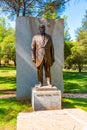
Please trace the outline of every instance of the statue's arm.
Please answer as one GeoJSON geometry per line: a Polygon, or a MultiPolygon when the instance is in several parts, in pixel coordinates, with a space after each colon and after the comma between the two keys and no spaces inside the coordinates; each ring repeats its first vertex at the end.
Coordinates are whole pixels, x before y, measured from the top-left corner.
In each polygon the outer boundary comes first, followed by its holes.
{"type": "Polygon", "coordinates": [[[54,47],[53,42],[51,37],[50,36],[51,48],[51,53],[53,63],[55,60],[54,51],[54,47]]]}
{"type": "Polygon", "coordinates": [[[35,37],[33,37],[31,47],[32,52],[31,50],[32,54],[32,61],[35,62],[36,62],[36,46],[35,37]]]}

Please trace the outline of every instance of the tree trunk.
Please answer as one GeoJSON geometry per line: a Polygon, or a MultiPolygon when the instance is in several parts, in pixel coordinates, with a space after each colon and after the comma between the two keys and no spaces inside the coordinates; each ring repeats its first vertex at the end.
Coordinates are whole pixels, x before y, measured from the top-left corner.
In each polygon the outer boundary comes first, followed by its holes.
{"type": "Polygon", "coordinates": [[[14,61],[14,64],[16,68],[16,61],[14,61]]]}
{"type": "Polygon", "coordinates": [[[1,66],[1,58],[0,60],[0,68],[1,66]]]}
{"type": "Polygon", "coordinates": [[[23,16],[25,16],[25,14],[26,4],[27,3],[23,2],[23,16]]]}
{"type": "Polygon", "coordinates": [[[82,69],[81,65],[78,65],[78,69],[80,73],[82,69]]]}

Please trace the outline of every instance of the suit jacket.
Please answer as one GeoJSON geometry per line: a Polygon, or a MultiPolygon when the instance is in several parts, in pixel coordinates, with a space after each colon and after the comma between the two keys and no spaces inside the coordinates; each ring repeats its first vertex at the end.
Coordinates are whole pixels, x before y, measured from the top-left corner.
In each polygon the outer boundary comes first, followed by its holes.
{"type": "Polygon", "coordinates": [[[40,64],[42,63],[43,57],[45,59],[45,63],[50,66],[53,64],[54,60],[54,49],[51,37],[50,35],[46,34],[43,36],[40,34],[38,34],[33,37],[31,46],[32,52],[32,60],[35,60],[35,63],[36,67],[40,66],[40,64]]]}

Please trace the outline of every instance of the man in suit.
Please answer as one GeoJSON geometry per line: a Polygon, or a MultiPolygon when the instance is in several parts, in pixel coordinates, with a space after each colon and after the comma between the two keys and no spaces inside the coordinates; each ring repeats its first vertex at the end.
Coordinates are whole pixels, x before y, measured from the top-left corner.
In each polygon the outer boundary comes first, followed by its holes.
{"type": "Polygon", "coordinates": [[[32,60],[35,64],[37,68],[37,72],[39,84],[39,86],[40,88],[43,84],[43,66],[45,71],[46,81],[47,85],[51,86],[51,76],[50,67],[53,65],[54,61],[54,49],[52,41],[51,36],[45,33],[45,25],[41,24],[39,27],[39,29],[40,33],[35,35],[34,36],[32,40],[31,49],[32,47],[32,60]]]}

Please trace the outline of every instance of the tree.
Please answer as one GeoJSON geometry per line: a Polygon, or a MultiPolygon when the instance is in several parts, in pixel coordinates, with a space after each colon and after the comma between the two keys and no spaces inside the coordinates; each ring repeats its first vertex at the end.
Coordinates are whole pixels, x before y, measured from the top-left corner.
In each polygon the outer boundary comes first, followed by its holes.
{"type": "Polygon", "coordinates": [[[16,54],[15,53],[15,41],[14,30],[9,31],[12,32],[6,36],[3,40],[2,45],[3,43],[3,50],[5,57],[9,59],[14,61],[15,63],[15,59],[14,58],[16,54]]]}
{"type": "Polygon", "coordinates": [[[78,37],[80,32],[84,30],[87,30],[87,9],[84,16],[84,18],[82,20],[82,24],[80,28],[77,28],[76,33],[76,37],[77,39],[76,40],[78,41],[78,37]]]}
{"type": "Polygon", "coordinates": [[[1,65],[1,59],[3,55],[2,52],[2,48],[1,43],[6,35],[6,27],[5,29],[6,25],[5,20],[4,18],[0,18],[0,67],[1,65]]]}
{"type": "Polygon", "coordinates": [[[0,66],[1,64],[1,59],[4,58],[10,60],[8,59],[12,59],[14,62],[14,64],[16,59],[15,48],[15,31],[14,30],[10,28],[6,28],[5,19],[1,18],[3,19],[0,19],[0,66]]]}
{"type": "MultiPolygon", "coordinates": [[[[69,28],[67,22],[67,16],[63,16],[64,20],[64,55],[65,63],[67,58],[70,54],[71,56],[71,49],[73,46],[73,42],[71,41],[71,37],[69,33],[69,28]]],[[[69,69],[70,67],[72,65],[69,65],[69,69]]]]}
{"type": "Polygon", "coordinates": [[[74,45],[72,41],[65,41],[64,44],[64,58],[66,62],[67,57],[70,55],[71,55],[71,49],[74,45]]]}
{"type": "Polygon", "coordinates": [[[83,31],[79,32],[77,39],[78,43],[79,41],[80,46],[84,47],[83,48],[84,61],[84,64],[87,64],[87,30],[81,30],[83,31]]]}
{"type": "Polygon", "coordinates": [[[42,17],[44,14],[46,15],[50,14],[51,13],[49,12],[54,13],[55,9],[57,12],[60,8],[61,11],[62,9],[67,2],[71,0],[1,0],[0,3],[2,10],[6,12],[10,12],[12,14],[10,15],[15,15],[16,13],[16,16],[35,16],[42,17]],[[48,14],[45,14],[46,13],[48,12],[48,14]]]}
{"type": "Polygon", "coordinates": [[[82,22],[81,31],[80,29],[77,35],[77,39],[76,37],[77,42],[79,42],[80,46],[81,46],[85,49],[83,49],[84,60],[84,64],[87,64],[87,9],[86,12],[83,19],[82,18],[82,22]]]}
{"type": "Polygon", "coordinates": [[[84,18],[82,20],[82,28],[83,30],[87,30],[87,9],[84,16],[84,18]]]}
{"type": "Polygon", "coordinates": [[[77,38],[77,41],[71,49],[71,55],[69,55],[66,59],[67,64],[70,66],[72,66],[72,64],[74,64],[78,65],[78,69],[80,73],[82,69],[84,64],[87,64],[87,30],[81,30],[83,31],[79,32],[79,34],[77,38]]]}
{"type": "Polygon", "coordinates": [[[69,32],[69,28],[67,22],[67,16],[64,15],[63,17],[64,21],[64,41],[66,42],[67,41],[71,41],[71,37],[69,32]]]}
{"type": "Polygon", "coordinates": [[[72,62],[73,64],[77,64],[78,66],[79,73],[80,72],[81,72],[84,62],[84,56],[83,51],[84,53],[84,48],[78,44],[79,45],[76,45],[71,49],[72,53],[72,62]]]}
{"type": "Polygon", "coordinates": [[[78,66],[79,73],[80,72],[81,72],[83,65],[83,64],[87,64],[87,12],[86,10],[86,14],[85,14],[83,19],[82,20],[82,26],[77,30],[76,41],[77,45],[76,43],[71,49],[71,55],[69,57],[68,56],[66,60],[69,65],[69,60],[70,62],[70,63],[75,64],[79,65],[78,66]]]}

